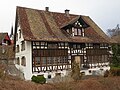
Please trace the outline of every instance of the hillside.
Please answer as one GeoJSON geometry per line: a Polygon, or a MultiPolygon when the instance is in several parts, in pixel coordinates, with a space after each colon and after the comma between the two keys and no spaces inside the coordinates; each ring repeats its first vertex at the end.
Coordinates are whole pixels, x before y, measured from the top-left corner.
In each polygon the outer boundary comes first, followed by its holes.
{"type": "Polygon", "coordinates": [[[61,83],[47,84],[37,84],[30,81],[24,81],[17,78],[17,79],[14,77],[8,76],[10,77],[8,77],[5,79],[0,79],[0,90],[120,90],[120,77],[109,77],[105,78],[103,77],[89,78],[84,80],[80,80],[76,82],[72,81],[73,82],[68,82],[66,81],[61,83]]]}
{"type": "MultiPolygon", "coordinates": [[[[120,76],[112,77],[114,76],[108,77],[98,77],[92,76],[92,77],[90,76],[82,78],[82,80],[76,81],[69,80],[72,78],[67,77],[65,81],[57,83],[58,82],[50,83],[43,84],[39,84],[33,83],[35,82],[21,80],[20,78],[13,76],[8,75],[3,72],[6,69],[4,65],[0,65],[0,90],[120,90],[120,76]]],[[[61,78],[55,80],[59,81],[63,81],[59,79],[61,78]]]]}

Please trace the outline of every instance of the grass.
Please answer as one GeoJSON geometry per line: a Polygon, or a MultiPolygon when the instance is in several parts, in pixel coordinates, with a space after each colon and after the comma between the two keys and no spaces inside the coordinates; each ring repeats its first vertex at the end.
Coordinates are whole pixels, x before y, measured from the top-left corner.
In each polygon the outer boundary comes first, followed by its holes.
{"type": "MultiPolygon", "coordinates": [[[[75,81],[70,78],[67,77],[63,82],[56,82],[49,84],[51,83],[43,84],[37,84],[33,82],[29,81],[25,81],[18,78],[19,77],[15,77],[8,75],[4,76],[4,75],[3,71],[0,71],[1,72],[0,75],[1,73],[0,82],[0,90],[120,90],[120,76],[115,76],[107,77],[103,78],[105,77],[96,77],[92,76],[92,77],[87,76],[87,78],[83,78],[85,79],[75,81]],[[6,79],[3,79],[4,78],[6,79]]],[[[3,66],[0,67],[4,69],[0,69],[2,70],[5,70],[5,68],[3,68],[3,66]]]]}
{"type": "Polygon", "coordinates": [[[8,76],[10,77],[8,78],[3,82],[4,81],[0,79],[0,90],[9,90],[7,89],[12,90],[120,90],[120,76],[112,77],[105,77],[107,78],[101,77],[92,77],[82,80],[78,80],[77,82],[75,81],[64,81],[59,83],[43,84],[37,84],[33,82],[29,81],[24,81],[14,77],[14,79],[12,76],[8,76]]]}

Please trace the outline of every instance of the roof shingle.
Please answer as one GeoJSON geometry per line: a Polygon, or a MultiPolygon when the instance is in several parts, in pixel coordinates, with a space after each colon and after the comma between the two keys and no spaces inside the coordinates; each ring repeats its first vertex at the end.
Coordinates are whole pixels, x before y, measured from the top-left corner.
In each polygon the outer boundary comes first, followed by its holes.
{"type": "Polygon", "coordinates": [[[20,26],[23,34],[23,36],[25,40],[36,41],[51,41],[68,42],[73,42],[84,43],[82,42],[88,43],[86,42],[93,43],[110,43],[112,42],[108,36],[92,21],[90,17],[86,16],[83,16],[70,14],[69,17],[64,13],[53,12],[40,10],[33,9],[22,7],[17,7],[17,13],[19,21],[20,26]],[[75,21],[81,17],[88,25],[90,26],[85,29],[85,37],[72,37],[67,34],[61,27],[65,27],[64,26],[69,24],[75,21]]]}

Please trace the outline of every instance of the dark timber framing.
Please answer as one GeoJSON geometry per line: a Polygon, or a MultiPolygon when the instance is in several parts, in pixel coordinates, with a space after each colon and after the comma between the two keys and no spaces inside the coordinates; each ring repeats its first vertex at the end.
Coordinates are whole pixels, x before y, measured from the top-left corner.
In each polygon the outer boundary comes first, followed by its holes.
{"type": "Polygon", "coordinates": [[[32,52],[33,50],[32,57],[32,66],[33,66],[32,70],[33,72],[50,71],[60,70],[69,69],[69,65],[70,65],[68,61],[68,43],[63,43],[65,42],[60,43],[56,42],[32,42],[32,52]]]}
{"type": "Polygon", "coordinates": [[[77,43],[59,42],[53,42],[33,41],[32,44],[32,72],[43,72],[50,71],[65,70],[70,69],[75,56],[79,56],[80,58],[80,63],[81,68],[90,68],[102,66],[107,66],[106,62],[109,62],[109,44],[90,43],[77,43]]]}

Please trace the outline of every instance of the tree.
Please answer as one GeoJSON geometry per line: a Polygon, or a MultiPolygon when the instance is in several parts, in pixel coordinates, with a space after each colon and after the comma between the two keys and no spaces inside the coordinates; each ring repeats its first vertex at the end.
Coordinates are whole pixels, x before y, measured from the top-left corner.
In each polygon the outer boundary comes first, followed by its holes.
{"type": "Polygon", "coordinates": [[[113,36],[120,35],[120,28],[118,23],[116,26],[116,28],[112,29],[108,29],[107,32],[108,36],[112,37],[113,36]]]}
{"type": "Polygon", "coordinates": [[[80,70],[79,63],[76,63],[75,60],[72,64],[72,75],[71,75],[74,80],[77,81],[81,79],[80,70]]]}
{"type": "Polygon", "coordinates": [[[112,45],[112,50],[113,54],[112,63],[111,62],[112,66],[116,67],[120,67],[120,45],[116,44],[112,45]]]}

